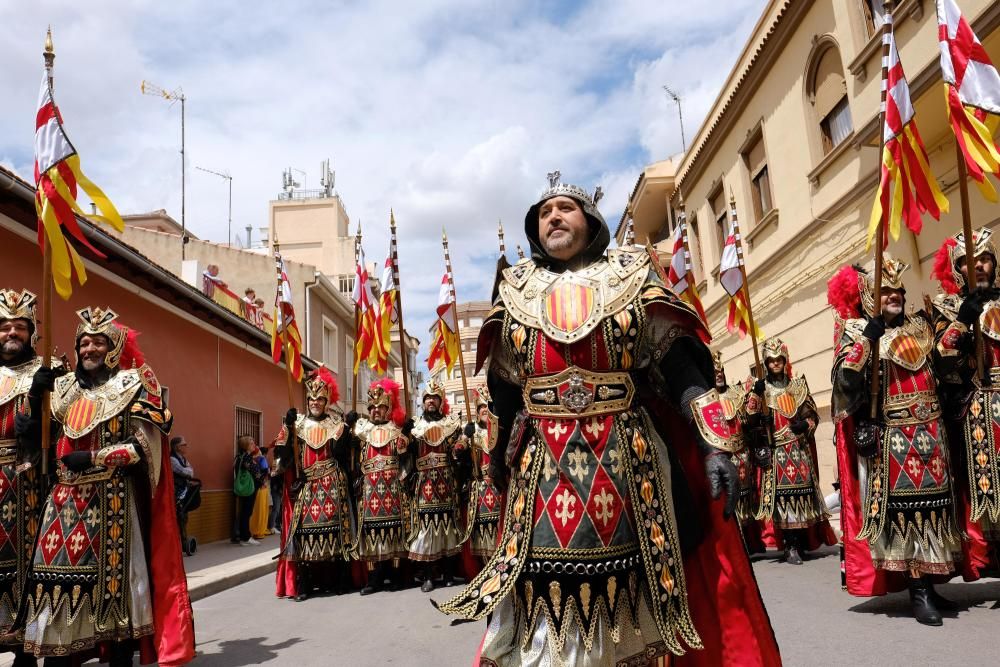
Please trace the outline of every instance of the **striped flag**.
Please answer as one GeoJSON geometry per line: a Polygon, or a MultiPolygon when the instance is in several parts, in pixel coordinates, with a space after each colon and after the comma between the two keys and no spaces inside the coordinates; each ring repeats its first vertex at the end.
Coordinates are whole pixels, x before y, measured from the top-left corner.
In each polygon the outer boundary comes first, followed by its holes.
{"type": "Polygon", "coordinates": [[[369,281],[369,277],[363,249],[358,243],[356,272],[354,288],[352,298],[355,304],[357,316],[357,323],[355,343],[354,374],[357,374],[361,359],[370,360],[375,336],[375,309],[374,298],[369,281]]]}
{"type": "Polygon", "coordinates": [[[445,271],[442,278],[438,303],[436,310],[438,318],[435,324],[428,360],[428,369],[433,370],[439,365],[443,364],[449,377],[458,358],[458,348],[459,342],[457,332],[453,331],[451,322],[454,322],[453,310],[455,305],[451,295],[451,285],[448,273],[445,271]]]}
{"type": "Polygon", "coordinates": [[[668,286],[681,298],[694,308],[703,322],[707,325],[707,317],[700,300],[692,270],[685,218],[683,211],[679,216],[678,224],[674,232],[674,243],[671,258],[671,262],[667,274],[668,286]]]}
{"type": "Polygon", "coordinates": [[[372,370],[378,375],[383,375],[387,372],[388,360],[391,349],[391,329],[397,318],[395,306],[397,291],[392,258],[393,254],[391,249],[390,253],[386,260],[381,278],[380,293],[374,319],[375,323],[373,340],[369,361],[372,370]]]}
{"type": "Polygon", "coordinates": [[[929,166],[927,153],[917,128],[909,89],[896,47],[891,13],[886,13],[883,31],[883,45],[888,47],[888,53],[883,62],[883,88],[885,95],[881,111],[884,116],[882,153],[879,187],[868,228],[868,249],[874,239],[880,222],[885,218],[884,239],[891,233],[894,239],[898,239],[902,220],[914,234],[919,234],[922,228],[922,216],[926,211],[936,220],[949,209],[948,201],[941,192],[929,166]]]}
{"type": "Polygon", "coordinates": [[[292,376],[297,381],[301,381],[303,373],[301,357],[302,341],[296,322],[292,297],[292,291],[283,260],[277,249],[274,254],[278,281],[274,312],[274,320],[271,345],[274,364],[280,363],[283,351],[287,352],[286,363],[292,376]]]}
{"type": "Polygon", "coordinates": [[[1000,178],[1000,154],[992,135],[1000,121],[1000,76],[979,40],[953,0],[936,0],[939,31],[940,63],[944,84],[949,118],[959,146],[962,150],[968,171],[986,199],[994,203],[998,201],[997,191],[984,174],[991,173],[1000,178]]]}
{"type": "MultiPolygon", "coordinates": [[[[736,333],[742,340],[750,331],[751,324],[744,279],[744,266],[741,241],[738,225],[734,219],[730,226],[729,234],[724,245],[720,265],[720,282],[730,297],[727,320],[727,330],[731,333],[736,333]]],[[[758,326],[755,333],[758,340],[762,340],[764,336],[758,326]]]]}
{"type": "Polygon", "coordinates": [[[43,251],[47,242],[51,250],[53,284],[58,294],[65,300],[72,294],[73,275],[82,286],[87,278],[83,261],[73,246],[63,233],[63,227],[75,239],[98,257],[105,256],[88,242],[76,219],[76,214],[94,221],[104,223],[119,231],[124,231],[124,224],[115,206],[99,187],[87,178],[81,168],[79,155],[66,134],[61,115],[54,101],[48,70],[44,70],[41,84],[35,125],[34,152],[35,203],[38,220],[38,242],[43,251]],[[87,215],[77,204],[78,185],[101,210],[102,215],[87,215]]]}

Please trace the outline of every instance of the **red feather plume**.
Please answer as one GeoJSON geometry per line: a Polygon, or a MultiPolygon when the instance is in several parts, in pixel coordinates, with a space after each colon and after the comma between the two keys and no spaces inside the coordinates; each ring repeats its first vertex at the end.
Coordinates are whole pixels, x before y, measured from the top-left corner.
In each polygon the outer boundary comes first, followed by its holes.
{"type": "Polygon", "coordinates": [[[399,403],[400,385],[396,382],[388,378],[383,378],[372,383],[371,388],[380,388],[390,395],[392,403],[392,408],[390,418],[397,426],[401,427],[405,421],[406,417],[406,413],[404,407],[399,403]]]}
{"type": "Polygon", "coordinates": [[[339,386],[335,377],[325,366],[320,366],[310,374],[310,379],[319,377],[329,388],[329,395],[328,404],[338,403],[340,397],[339,386]]]}
{"type": "Polygon", "coordinates": [[[860,317],[861,313],[861,295],[859,286],[857,269],[851,265],[845,265],[834,274],[827,283],[828,289],[827,293],[828,303],[843,320],[860,317]]]}
{"type": "Polygon", "coordinates": [[[120,358],[119,363],[119,368],[126,370],[140,367],[145,364],[145,359],[143,354],[139,348],[137,342],[137,338],[140,332],[125,326],[121,326],[116,323],[115,326],[125,331],[126,338],[120,358]]]}
{"type": "Polygon", "coordinates": [[[953,238],[949,237],[943,243],[935,255],[934,262],[931,274],[933,278],[938,279],[941,287],[944,292],[948,294],[959,294],[960,288],[953,277],[953,268],[951,260],[951,249],[957,246],[957,241],[953,238]]]}

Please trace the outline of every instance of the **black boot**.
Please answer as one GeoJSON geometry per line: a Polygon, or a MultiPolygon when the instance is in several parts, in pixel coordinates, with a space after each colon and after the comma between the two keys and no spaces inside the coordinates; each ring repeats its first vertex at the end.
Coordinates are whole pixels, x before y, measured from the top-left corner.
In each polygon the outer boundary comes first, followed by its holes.
{"type": "Polygon", "coordinates": [[[311,578],[309,575],[307,567],[305,564],[300,562],[296,579],[296,584],[297,594],[293,597],[296,602],[304,601],[308,598],[311,588],[311,578]]]}
{"type": "Polygon", "coordinates": [[[377,592],[381,590],[384,577],[383,565],[379,563],[374,566],[374,568],[368,572],[368,580],[365,586],[361,589],[360,594],[362,596],[366,596],[377,592]]]}
{"type": "Polygon", "coordinates": [[[801,565],[803,561],[799,553],[798,548],[797,536],[793,532],[789,531],[784,535],[785,545],[784,559],[786,563],[794,565],[801,565]]]}
{"type": "Polygon", "coordinates": [[[943,623],[942,618],[931,597],[931,593],[926,581],[922,578],[911,578],[909,581],[909,590],[911,602],[911,609],[914,617],[919,623],[930,626],[941,626],[943,623]]]}
{"type": "Polygon", "coordinates": [[[930,598],[934,605],[939,611],[954,612],[959,610],[959,604],[944,597],[937,592],[932,581],[924,579],[930,594],[930,598]]]}
{"type": "Polygon", "coordinates": [[[24,652],[23,648],[19,647],[14,649],[14,660],[11,667],[37,667],[38,661],[35,656],[24,652]]]}
{"type": "Polygon", "coordinates": [[[134,648],[130,641],[129,643],[117,643],[112,646],[109,662],[109,667],[132,667],[133,662],[134,648]]]}
{"type": "Polygon", "coordinates": [[[442,560],[442,568],[443,580],[442,582],[445,587],[450,587],[454,585],[453,569],[455,557],[449,557],[442,560]]]}
{"type": "Polygon", "coordinates": [[[431,592],[435,589],[433,565],[428,564],[424,571],[424,580],[421,586],[421,591],[427,593],[431,592]]]}

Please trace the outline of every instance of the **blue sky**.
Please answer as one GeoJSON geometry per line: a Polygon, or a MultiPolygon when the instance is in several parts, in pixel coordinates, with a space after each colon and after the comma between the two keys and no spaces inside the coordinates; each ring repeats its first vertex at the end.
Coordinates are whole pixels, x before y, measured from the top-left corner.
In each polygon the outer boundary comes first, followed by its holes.
{"type": "Polygon", "coordinates": [[[187,96],[187,224],[200,238],[226,240],[225,182],[194,169],[195,165],[233,173],[233,230],[267,225],[267,202],[279,193],[282,169],[290,166],[307,171],[309,187],[318,187],[320,161],[329,157],[337,175],[337,188],[353,220],[364,220],[367,257],[380,265],[387,248],[388,211],[393,207],[399,224],[401,275],[406,291],[406,322],[426,342],[442,267],[426,259],[440,257],[440,228],[448,227],[460,299],[487,299],[493,271],[481,261],[496,246],[495,221],[504,219],[509,250],[523,241],[522,214],[545,185],[545,173],[559,168],[567,181],[606,190],[602,210],[613,229],[642,167],[681,150],[676,111],[660,87],[667,83],[683,95],[686,135],[692,138],[763,8],[763,0],[693,3],[640,0],[590,0],[586,2],[427,0],[420,2],[196,2],[192,0],[115,2],[109,0],[0,2],[0,92],[0,162],[30,178],[33,124],[45,27],[52,24],[56,47],[56,97],[87,172],[126,213],[165,209],[179,219],[180,194],[178,110],[138,92],[143,78],[168,88],[182,86],[187,96]]]}

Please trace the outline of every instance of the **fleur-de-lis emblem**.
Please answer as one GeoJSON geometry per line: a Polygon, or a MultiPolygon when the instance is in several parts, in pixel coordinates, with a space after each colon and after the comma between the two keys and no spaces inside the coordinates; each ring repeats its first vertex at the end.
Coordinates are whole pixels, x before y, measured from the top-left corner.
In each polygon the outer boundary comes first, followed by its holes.
{"type": "Polygon", "coordinates": [[[608,493],[606,489],[602,489],[601,493],[593,499],[595,504],[599,506],[596,517],[605,527],[614,514],[612,508],[614,505],[615,500],[614,496],[608,493]]]}
{"type": "Polygon", "coordinates": [[[556,513],[556,518],[560,520],[565,528],[569,519],[575,518],[575,510],[573,508],[578,500],[565,488],[562,493],[556,499],[557,510],[556,513]],[[562,505],[562,509],[558,508],[562,505]]]}
{"type": "Polygon", "coordinates": [[[588,455],[583,449],[577,447],[567,455],[570,462],[570,474],[582,482],[586,478],[589,473],[589,465],[587,465],[588,455]]]}

